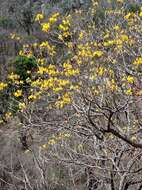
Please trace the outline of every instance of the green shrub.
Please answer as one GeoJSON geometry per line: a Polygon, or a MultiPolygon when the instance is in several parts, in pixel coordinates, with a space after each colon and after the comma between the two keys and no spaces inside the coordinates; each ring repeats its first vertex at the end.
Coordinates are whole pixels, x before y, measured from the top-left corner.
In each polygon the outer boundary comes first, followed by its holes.
{"type": "Polygon", "coordinates": [[[32,74],[28,73],[26,72],[29,71],[33,72],[37,67],[36,61],[35,58],[31,57],[30,58],[23,56],[17,56],[14,62],[15,69],[15,73],[19,75],[21,80],[26,81],[27,78],[32,76],[30,75],[32,74]]]}
{"type": "Polygon", "coordinates": [[[141,5],[137,3],[132,3],[128,5],[127,8],[128,11],[131,12],[135,13],[140,11],[140,9],[141,5]]]}
{"type": "Polygon", "coordinates": [[[15,25],[12,19],[3,17],[0,17],[0,27],[1,27],[5,29],[12,29],[16,26],[15,25]]]}

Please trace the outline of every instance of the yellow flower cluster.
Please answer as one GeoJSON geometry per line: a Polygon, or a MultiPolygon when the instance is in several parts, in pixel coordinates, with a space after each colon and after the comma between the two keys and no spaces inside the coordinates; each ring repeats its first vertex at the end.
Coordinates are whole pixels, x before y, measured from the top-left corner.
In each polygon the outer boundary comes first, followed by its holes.
{"type": "Polygon", "coordinates": [[[39,67],[37,73],[41,75],[45,74],[45,73],[52,76],[55,76],[59,74],[58,70],[56,69],[55,65],[51,65],[50,63],[50,65],[46,67],[40,66],[39,67]]]}
{"type": "Polygon", "coordinates": [[[0,91],[4,90],[7,86],[7,84],[2,82],[0,82],[0,91]]]}
{"type": "Polygon", "coordinates": [[[66,105],[70,104],[71,102],[71,94],[70,93],[66,93],[62,95],[64,96],[60,97],[59,97],[58,101],[55,103],[56,108],[60,108],[60,109],[64,107],[66,105]]]}
{"type": "Polygon", "coordinates": [[[131,12],[128,13],[128,14],[123,17],[127,20],[133,17],[135,15],[131,12]]]}
{"type": "Polygon", "coordinates": [[[22,90],[18,90],[15,92],[14,93],[13,95],[16,97],[18,97],[22,96],[22,90]]]}
{"type": "Polygon", "coordinates": [[[77,68],[78,69],[74,69],[66,70],[66,68],[64,72],[65,76],[75,76],[80,74],[80,70],[77,68]]]}
{"type": "Polygon", "coordinates": [[[28,96],[28,100],[30,101],[34,101],[35,100],[40,99],[41,92],[36,92],[28,96]]]}
{"type": "Polygon", "coordinates": [[[40,21],[44,19],[44,15],[42,13],[38,13],[35,18],[35,21],[40,21]]]}
{"type": "Polygon", "coordinates": [[[142,57],[137,57],[133,63],[135,65],[142,65],[142,57]]]}
{"type": "Polygon", "coordinates": [[[135,80],[133,76],[128,76],[127,79],[128,83],[133,83],[135,80]]]}
{"type": "Polygon", "coordinates": [[[39,44],[39,48],[43,49],[41,48],[47,48],[48,49],[48,53],[52,56],[56,53],[55,50],[55,46],[51,45],[50,45],[48,41],[44,41],[46,42],[41,42],[43,43],[39,44]]]}
{"type": "Polygon", "coordinates": [[[19,53],[20,56],[24,56],[29,57],[27,58],[33,57],[33,52],[30,50],[20,50],[19,53]]]}
{"type": "Polygon", "coordinates": [[[17,85],[25,83],[21,80],[20,81],[20,76],[16,74],[15,75],[12,71],[12,73],[8,75],[8,78],[12,83],[17,85]]]}
{"type": "Polygon", "coordinates": [[[98,67],[100,68],[96,69],[96,73],[97,72],[99,76],[103,76],[105,74],[106,70],[106,68],[104,67],[98,67]]]}
{"type": "Polygon", "coordinates": [[[122,49],[123,45],[127,44],[131,44],[132,42],[132,41],[124,30],[120,30],[120,28],[117,24],[113,29],[115,30],[115,35],[113,39],[109,39],[110,37],[109,33],[106,33],[104,37],[105,42],[104,40],[103,44],[105,47],[114,46],[117,48],[115,49],[120,49],[118,50],[122,49]]]}
{"type": "Polygon", "coordinates": [[[10,38],[18,41],[21,39],[20,36],[15,33],[10,33],[10,38]]]}
{"type": "Polygon", "coordinates": [[[68,16],[63,19],[61,24],[59,25],[59,29],[62,33],[61,37],[59,34],[59,39],[62,39],[62,36],[66,38],[69,36],[70,36],[70,31],[69,33],[70,25],[70,18],[71,18],[69,14],[68,16]]]}
{"type": "Polygon", "coordinates": [[[42,28],[43,33],[44,32],[48,32],[50,28],[50,24],[48,23],[43,23],[41,24],[42,28]]]}
{"type": "Polygon", "coordinates": [[[93,54],[94,57],[101,57],[103,54],[103,52],[101,51],[94,51],[93,54]]]}
{"type": "Polygon", "coordinates": [[[5,116],[7,119],[11,117],[12,115],[12,113],[11,112],[7,112],[6,111],[5,116]]]}
{"type": "MultiPolygon", "coordinates": [[[[56,39],[54,44],[52,40],[39,42],[35,41],[33,44],[25,45],[18,55],[29,57],[34,56],[37,63],[38,68],[33,71],[27,70],[27,74],[31,74],[31,78],[27,78],[26,81],[30,87],[27,97],[29,103],[30,102],[42,98],[45,94],[54,97],[54,104],[52,108],[64,108],[64,106],[72,103],[72,97],[73,93],[79,92],[81,87],[85,84],[87,84],[86,88],[90,87],[92,94],[99,95],[106,90],[106,93],[118,92],[129,96],[135,93],[133,87],[138,83],[137,76],[142,76],[139,73],[134,77],[130,75],[126,74],[125,68],[128,66],[132,70],[139,72],[140,68],[136,66],[142,65],[142,57],[139,57],[141,50],[139,37],[142,30],[140,17],[142,13],[132,13],[130,12],[125,15],[123,7],[121,10],[117,10],[107,9],[105,12],[106,16],[117,18],[119,19],[118,14],[126,24],[125,26],[120,22],[115,22],[114,18],[114,24],[109,23],[109,19],[107,19],[108,25],[107,29],[101,30],[95,26],[95,22],[89,23],[86,23],[85,28],[80,17],[80,13],[83,17],[83,12],[75,14],[75,17],[67,16],[59,16],[59,13],[54,13],[45,20],[43,15],[39,13],[36,15],[35,20],[38,21],[41,26],[42,31],[47,32],[49,31],[48,35],[55,37],[59,37],[62,41],[56,39]],[[62,45],[62,48],[56,44],[56,40],[62,45]],[[77,19],[75,23],[73,18],[77,19]],[[79,26],[75,24],[79,22],[79,26]],[[134,60],[132,64],[130,60],[134,60]],[[56,27],[53,26],[56,22],[56,27]]],[[[23,82],[18,75],[12,73],[7,77],[16,89],[21,89],[23,82]]],[[[24,91],[18,90],[11,95],[19,98],[20,96],[19,110],[24,110],[26,105],[23,102],[24,91]]],[[[93,0],[93,6],[94,15],[96,8],[100,5],[99,1],[93,0]]],[[[118,0],[118,7],[123,6],[123,0],[118,0]]],[[[54,139],[50,139],[49,144],[54,144],[54,139]]],[[[0,90],[5,87],[0,83],[0,90]]]]}
{"type": "Polygon", "coordinates": [[[23,112],[24,110],[25,108],[26,110],[26,105],[23,101],[23,103],[20,102],[18,106],[20,111],[23,112]]]}
{"type": "Polygon", "coordinates": [[[37,62],[39,65],[44,65],[46,62],[47,61],[43,58],[39,58],[38,57],[37,62]]]}
{"type": "Polygon", "coordinates": [[[15,74],[12,72],[9,76],[8,74],[8,79],[9,79],[13,81],[17,80],[21,77],[19,75],[15,74]]]}
{"type": "Polygon", "coordinates": [[[60,14],[57,12],[58,13],[54,13],[49,19],[49,23],[51,24],[55,24],[53,23],[57,22],[58,19],[57,19],[60,14]]]}
{"type": "Polygon", "coordinates": [[[118,89],[118,87],[115,80],[113,79],[105,81],[107,82],[107,88],[108,86],[110,90],[113,91],[117,91],[118,89]]]}
{"type": "Polygon", "coordinates": [[[59,134],[55,136],[54,134],[53,137],[49,139],[49,141],[47,143],[40,146],[42,149],[46,149],[47,148],[51,145],[55,145],[56,144],[60,141],[68,138],[71,137],[71,134],[67,132],[60,132],[59,134]]]}
{"type": "Polygon", "coordinates": [[[58,12],[56,13],[55,13],[49,18],[48,22],[42,23],[41,22],[42,31],[44,32],[48,32],[50,29],[53,23],[54,24],[56,22],[57,22],[59,14],[58,12]]]}
{"type": "Polygon", "coordinates": [[[126,95],[132,95],[133,93],[132,88],[128,88],[128,89],[124,91],[126,95]]]}

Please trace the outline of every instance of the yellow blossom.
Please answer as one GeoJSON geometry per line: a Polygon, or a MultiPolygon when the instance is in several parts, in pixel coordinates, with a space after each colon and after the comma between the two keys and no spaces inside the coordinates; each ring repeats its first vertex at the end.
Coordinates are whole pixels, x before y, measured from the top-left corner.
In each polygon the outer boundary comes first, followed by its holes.
{"type": "Polygon", "coordinates": [[[137,57],[133,63],[135,65],[142,65],[142,57],[138,57],[138,59],[137,57]]]}
{"type": "Polygon", "coordinates": [[[93,51],[93,56],[101,57],[103,54],[103,52],[101,51],[95,51],[94,53],[93,51]]]}
{"type": "Polygon", "coordinates": [[[134,142],[137,140],[137,137],[135,136],[133,136],[129,139],[134,142]]]}
{"type": "Polygon", "coordinates": [[[46,149],[48,146],[48,144],[45,144],[41,145],[41,148],[46,149]]]}
{"type": "Polygon", "coordinates": [[[23,96],[22,95],[22,90],[16,90],[18,91],[14,92],[14,96],[17,97],[23,96]]]}
{"type": "Polygon", "coordinates": [[[6,118],[8,118],[13,115],[12,114],[11,112],[6,112],[5,115],[6,118]]]}
{"type": "Polygon", "coordinates": [[[128,14],[123,17],[127,20],[133,16],[133,15],[134,14],[129,12],[128,14]]]}
{"type": "Polygon", "coordinates": [[[7,86],[7,84],[2,82],[0,82],[0,91],[6,88],[7,86]]]}
{"type": "Polygon", "coordinates": [[[35,18],[35,21],[38,21],[43,20],[44,17],[42,13],[38,13],[35,18]]]}
{"type": "Polygon", "coordinates": [[[82,40],[83,38],[84,33],[81,31],[79,35],[79,40],[82,40]]]}
{"type": "Polygon", "coordinates": [[[133,93],[131,88],[130,88],[126,90],[125,89],[125,94],[128,95],[132,95],[133,93]]]}
{"type": "Polygon", "coordinates": [[[142,9],[141,12],[139,14],[140,17],[142,17],[142,9]]]}
{"type": "Polygon", "coordinates": [[[42,31],[47,32],[48,32],[50,28],[50,24],[48,23],[43,23],[41,24],[42,28],[42,31]]]}
{"type": "Polygon", "coordinates": [[[117,25],[116,25],[112,28],[115,30],[119,30],[121,28],[117,25]]]}
{"type": "Polygon", "coordinates": [[[98,75],[102,76],[105,72],[105,68],[101,67],[99,67],[98,70],[98,75]]]}
{"type": "Polygon", "coordinates": [[[22,104],[20,101],[19,105],[19,109],[22,111],[26,108],[26,104],[23,102],[22,104]]]}
{"type": "Polygon", "coordinates": [[[48,142],[49,145],[53,145],[57,143],[56,142],[54,139],[50,139],[48,142]]]}
{"type": "Polygon", "coordinates": [[[128,76],[127,79],[128,83],[133,83],[134,81],[134,77],[132,76],[128,76]]]}
{"type": "Polygon", "coordinates": [[[40,47],[49,47],[49,45],[48,41],[44,41],[46,42],[42,42],[39,46],[40,47]]]}

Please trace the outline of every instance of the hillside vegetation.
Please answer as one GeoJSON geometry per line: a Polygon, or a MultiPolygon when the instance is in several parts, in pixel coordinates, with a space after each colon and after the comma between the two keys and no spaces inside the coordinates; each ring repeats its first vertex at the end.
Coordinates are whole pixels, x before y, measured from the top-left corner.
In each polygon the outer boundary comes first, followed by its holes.
{"type": "Polygon", "coordinates": [[[142,34],[142,1],[112,0],[89,0],[36,1],[23,1],[19,0],[5,1],[1,0],[0,19],[1,36],[0,41],[0,146],[1,150],[0,157],[0,190],[142,190],[142,169],[141,165],[142,157],[142,34]]]}

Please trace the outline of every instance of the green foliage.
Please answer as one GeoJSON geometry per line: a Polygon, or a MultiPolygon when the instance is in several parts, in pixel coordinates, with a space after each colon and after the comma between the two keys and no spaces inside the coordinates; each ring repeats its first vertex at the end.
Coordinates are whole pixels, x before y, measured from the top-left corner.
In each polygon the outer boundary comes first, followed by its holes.
{"type": "Polygon", "coordinates": [[[30,86],[27,82],[26,79],[31,79],[32,76],[31,75],[37,67],[36,61],[35,58],[31,57],[21,56],[17,56],[14,61],[14,68],[13,73],[19,75],[19,81],[23,81],[25,83],[19,84],[12,84],[10,80],[8,78],[7,82],[8,86],[5,90],[1,91],[0,96],[0,100],[1,98],[2,105],[0,105],[0,111],[1,109],[4,114],[8,109],[12,114],[15,114],[17,112],[18,108],[19,100],[20,102],[23,98],[23,95],[17,97],[12,95],[18,90],[22,90],[22,91],[25,96],[28,92],[30,86]]]}
{"type": "Polygon", "coordinates": [[[21,80],[25,81],[27,78],[31,76],[31,74],[26,72],[29,71],[33,72],[37,67],[36,61],[35,58],[31,57],[30,58],[23,56],[17,56],[14,62],[15,68],[15,73],[19,75],[21,80]]]}
{"type": "Polygon", "coordinates": [[[130,3],[127,7],[127,9],[130,13],[131,12],[135,13],[140,11],[140,9],[141,5],[137,3],[130,3]]]}
{"type": "Polygon", "coordinates": [[[11,29],[15,27],[14,21],[12,19],[4,17],[0,17],[0,27],[4,28],[5,29],[11,29]]]}
{"type": "Polygon", "coordinates": [[[94,15],[93,19],[96,24],[104,23],[105,17],[105,12],[104,8],[100,7],[96,10],[96,11],[94,15]]]}

